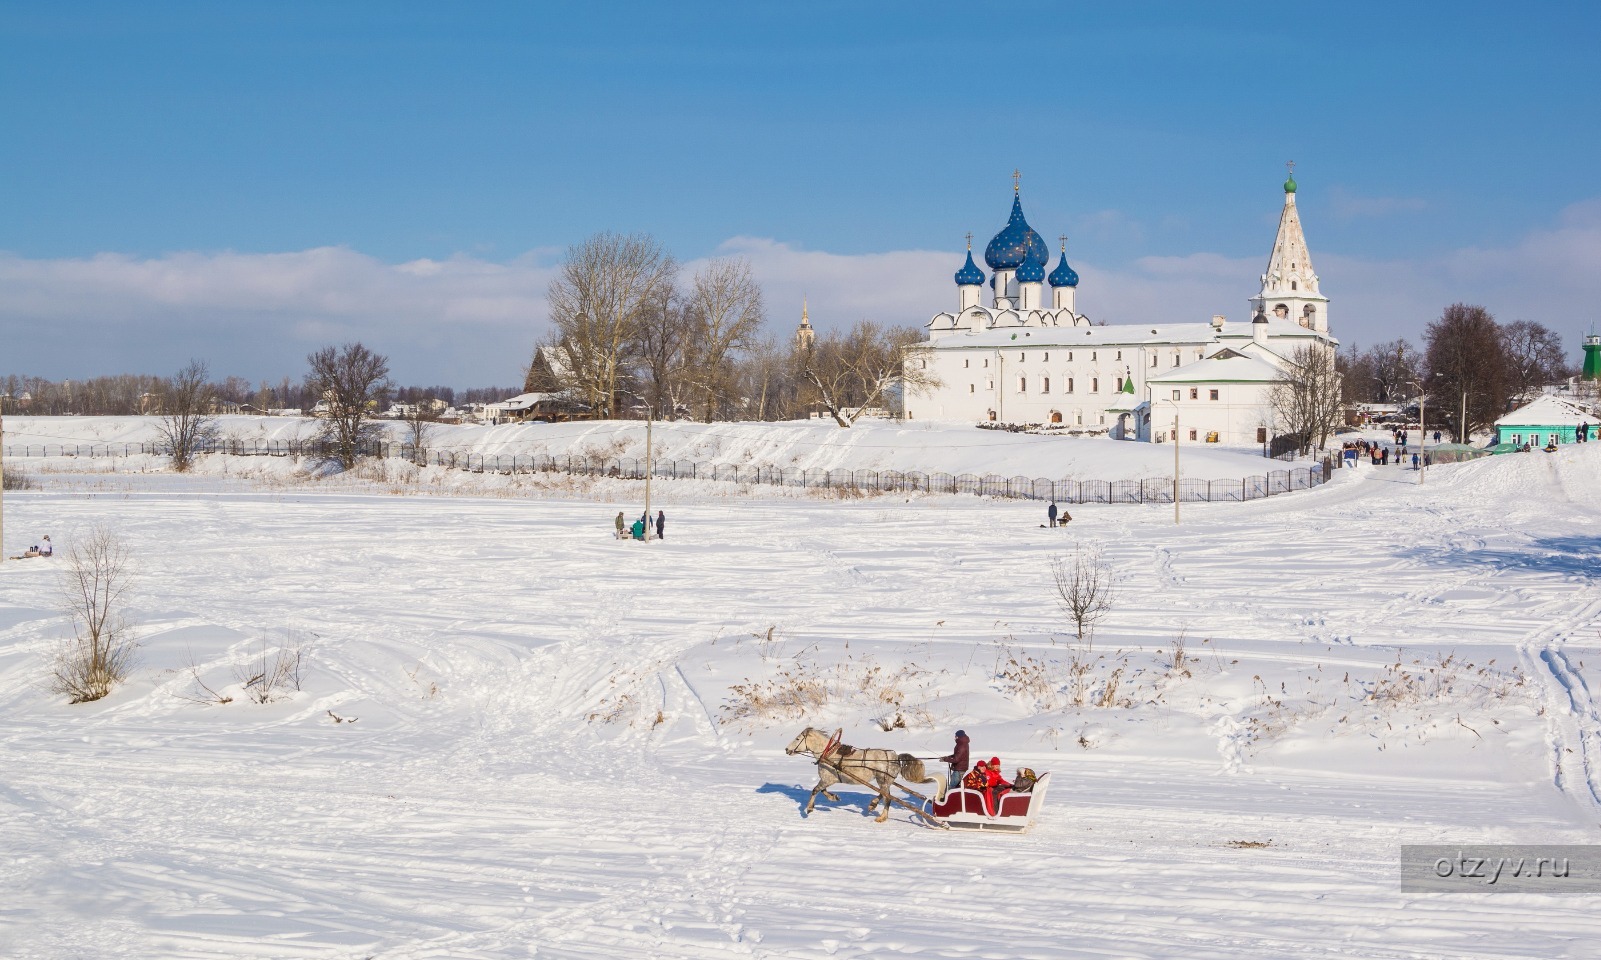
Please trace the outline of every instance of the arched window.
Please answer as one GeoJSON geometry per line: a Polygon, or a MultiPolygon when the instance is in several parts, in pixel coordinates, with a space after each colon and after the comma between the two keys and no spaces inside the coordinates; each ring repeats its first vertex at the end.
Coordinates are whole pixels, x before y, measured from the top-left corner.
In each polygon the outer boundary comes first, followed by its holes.
{"type": "Polygon", "coordinates": [[[1049,377],[1041,377],[1041,384],[1040,393],[1050,393],[1050,381],[1049,377]]]}
{"type": "Polygon", "coordinates": [[[1066,380],[1066,387],[1065,392],[1070,393],[1074,393],[1074,378],[1068,377],[1066,380]]]}
{"type": "Polygon", "coordinates": [[[1026,376],[1020,376],[1018,378],[1018,393],[1027,393],[1027,380],[1026,376]]]}
{"type": "Polygon", "coordinates": [[[1120,393],[1123,389],[1124,385],[1124,381],[1123,377],[1119,376],[1116,382],[1116,390],[1120,393]]]}
{"type": "Polygon", "coordinates": [[[1054,410],[1050,412],[1049,421],[1052,424],[1059,424],[1063,422],[1063,418],[1061,412],[1054,410]]]}
{"type": "Polygon", "coordinates": [[[1092,378],[1091,393],[1098,392],[1099,386],[1098,376],[1097,378],[1092,378]]]}
{"type": "Polygon", "coordinates": [[[997,419],[996,410],[990,409],[987,414],[988,420],[993,422],[997,419]]]}

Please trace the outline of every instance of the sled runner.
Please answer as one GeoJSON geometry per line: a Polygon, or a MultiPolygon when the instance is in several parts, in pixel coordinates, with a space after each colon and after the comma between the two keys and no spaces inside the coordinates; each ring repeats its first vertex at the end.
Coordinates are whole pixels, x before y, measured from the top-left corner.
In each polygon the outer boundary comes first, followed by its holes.
{"type": "Polygon", "coordinates": [[[1043,773],[1029,792],[1007,792],[1000,797],[998,809],[990,813],[984,795],[978,791],[962,788],[950,790],[944,800],[930,800],[930,813],[951,828],[986,830],[1020,833],[1026,831],[1032,824],[1045,799],[1049,784],[1050,773],[1043,773]]]}

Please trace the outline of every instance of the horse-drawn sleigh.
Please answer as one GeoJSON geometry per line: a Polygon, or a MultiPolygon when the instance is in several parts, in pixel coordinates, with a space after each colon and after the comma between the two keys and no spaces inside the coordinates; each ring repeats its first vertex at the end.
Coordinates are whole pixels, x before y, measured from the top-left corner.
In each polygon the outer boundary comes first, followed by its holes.
{"type": "Polygon", "coordinates": [[[867,787],[876,793],[868,808],[869,814],[881,809],[876,822],[887,820],[891,805],[903,807],[935,827],[988,830],[1020,833],[1028,830],[1044,802],[1049,783],[1049,773],[1041,774],[1028,792],[1005,792],[992,801],[984,792],[963,788],[948,791],[944,777],[926,775],[922,760],[912,755],[884,749],[857,748],[841,742],[842,730],[831,736],[807,726],[785,750],[788,755],[806,754],[815,758],[820,779],[809,795],[805,811],[808,816],[813,811],[818,793],[837,803],[839,799],[828,788],[845,782],[867,787]],[[935,785],[935,795],[929,798],[901,782],[935,785]],[[894,796],[891,791],[897,789],[921,802],[915,804],[894,796]]]}

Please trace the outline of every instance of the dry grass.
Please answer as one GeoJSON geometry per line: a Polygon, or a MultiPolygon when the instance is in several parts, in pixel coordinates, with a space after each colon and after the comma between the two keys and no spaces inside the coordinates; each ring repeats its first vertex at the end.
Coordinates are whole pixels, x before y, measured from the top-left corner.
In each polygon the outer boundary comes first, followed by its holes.
{"type": "Polygon", "coordinates": [[[912,662],[890,669],[871,658],[848,656],[829,665],[819,661],[813,649],[788,660],[769,677],[732,684],[728,700],[719,708],[723,722],[795,720],[813,717],[830,707],[868,708],[877,713],[879,726],[886,729],[933,725],[936,719],[925,703],[936,675],[912,662]]]}

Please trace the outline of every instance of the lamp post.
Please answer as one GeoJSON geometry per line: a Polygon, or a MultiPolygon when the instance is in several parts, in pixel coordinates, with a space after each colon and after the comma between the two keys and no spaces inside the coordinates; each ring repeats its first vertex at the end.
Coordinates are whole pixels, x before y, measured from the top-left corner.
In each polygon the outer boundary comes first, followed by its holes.
{"type": "Polygon", "coordinates": [[[1419,481],[1420,485],[1425,482],[1428,463],[1428,458],[1426,446],[1427,442],[1426,414],[1426,392],[1421,382],[1415,380],[1410,382],[1418,391],[1420,411],[1419,422],[1419,446],[1422,457],[1422,462],[1419,481]]]}

